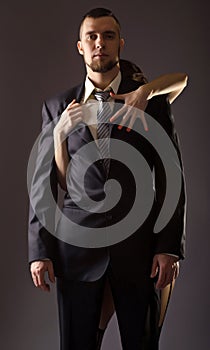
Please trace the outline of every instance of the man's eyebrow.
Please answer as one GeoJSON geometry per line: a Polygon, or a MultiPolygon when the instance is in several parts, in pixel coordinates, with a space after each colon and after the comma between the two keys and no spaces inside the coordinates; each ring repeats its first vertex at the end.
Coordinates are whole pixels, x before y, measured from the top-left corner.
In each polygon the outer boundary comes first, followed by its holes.
{"type": "Polygon", "coordinates": [[[89,31],[85,33],[85,35],[89,35],[97,32],[95,31],[89,31]]]}
{"type": "Polygon", "coordinates": [[[111,30],[106,30],[108,31],[104,31],[103,33],[108,34],[116,34],[116,32],[111,30]]]}
{"type": "MultiPolygon", "coordinates": [[[[107,30],[101,33],[102,34],[116,34],[116,32],[111,30],[107,30]]],[[[93,34],[98,32],[96,31],[92,30],[94,31],[89,31],[84,34],[86,35],[88,35],[93,34]]]]}

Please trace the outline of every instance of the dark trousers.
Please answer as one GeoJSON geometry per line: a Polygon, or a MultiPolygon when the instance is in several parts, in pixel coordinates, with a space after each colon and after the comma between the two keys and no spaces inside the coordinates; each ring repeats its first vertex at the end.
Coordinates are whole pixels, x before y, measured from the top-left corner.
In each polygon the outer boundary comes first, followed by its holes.
{"type": "Polygon", "coordinates": [[[99,323],[103,294],[106,278],[109,279],[114,301],[119,327],[123,350],[144,350],[143,341],[146,318],[152,287],[152,283],[150,278],[144,278],[144,282],[141,284],[141,278],[136,282],[134,282],[120,278],[113,274],[111,268],[108,268],[104,276],[98,280],[93,282],[86,282],[70,281],[59,278],[57,280],[57,290],[59,314],[60,332],[60,350],[95,350],[96,344],[96,336],[99,323]]]}

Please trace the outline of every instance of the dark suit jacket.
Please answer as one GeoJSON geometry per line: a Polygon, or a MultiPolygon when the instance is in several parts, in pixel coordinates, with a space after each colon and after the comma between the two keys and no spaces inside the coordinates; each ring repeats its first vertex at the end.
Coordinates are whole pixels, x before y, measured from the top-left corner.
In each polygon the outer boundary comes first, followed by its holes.
{"type": "MultiPolygon", "coordinates": [[[[134,146],[144,157],[152,170],[155,170],[155,178],[156,196],[149,215],[141,227],[129,237],[122,241],[109,247],[99,248],[87,248],[77,247],[66,243],[52,235],[40,222],[35,212],[41,197],[48,196],[45,184],[47,177],[51,177],[51,190],[55,199],[57,199],[57,182],[55,165],[53,159],[53,145],[52,128],[40,142],[44,153],[50,152],[50,156],[47,161],[43,155],[38,155],[37,167],[34,174],[32,186],[37,194],[37,203],[30,206],[29,225],[29,262],[49,257],[53,262],[56,275],[70,279],[89,281],[96,280],[102,276],[110,262],[115,274],[134,281],[141,276],[149,276],[153,256],[157,253],[171,253],[183,258],[184,254],[185,231],[184,227],[185,215],[185,195],[184,176],[182,180],[182,188],[179,201],[175,212],[170,221],[160,233],[154,234],[153,229],[164,199],[166,188],[166,181],[163,166],[156,152],[146,139],[133,130],[128,134],[124,127],[120,132],[116,125],[112,125],[111,138],[122,140],[134,146]],[[48,161],[52,163],[49,171],[44,170],[48,161]]],[[[112,225],[128,214],[135,200],[135,182],[130,171],[118,161],[111,160],[109,178],[115,178],[122,186],[122,195],[117,205],[107,213],[89,213],[81,209],[73,202],[68,193],[64,196],[63,213],[72,220],[81,225],[89,227],[100,227],[112,225]]],[[[63,111],[74,98],[79,102],[84,94],[84,83],[54,98],[50,99],[44,103],[42,114],[44,127],[54,120],[55,124],[63,111]]],[[[181,162],[179,145],[166,95],[151,98],[145,111],[158,120],[168,134],[177,150],[181,162]]],[[[89,169],[85,178],[86,192],[95,200],[103,200],[104,193],[103,189],[106,178],[103,166],[100,162],[96,162],[89,169]]],[[[93,138],[88,127],[81,123],[80,128],[72,132],[67,139],[68,151],[71,158],[80,147],[91,142],[93,138]]],[[[123,77],[118,92],[122,94],[136,89],[140,83],[123,77]]],[[[47,205],[42,209],[46,216],[49,209],[47,205]]],[[[77,191],[81,190],[79,182],[77,184],[77,191]]],[[[92,151],[97,153],[97,147],[92,151]]],[[[114,192],[114,187],[109,190],[114,192]]]]}

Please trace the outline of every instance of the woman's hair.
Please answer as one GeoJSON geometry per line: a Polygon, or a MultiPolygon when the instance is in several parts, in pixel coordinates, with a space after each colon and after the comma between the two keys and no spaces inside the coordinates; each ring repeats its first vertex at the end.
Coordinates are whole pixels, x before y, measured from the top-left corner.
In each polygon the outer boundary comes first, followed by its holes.
{"type": "Polygon", "coordinates": [[[129,78],[136,81],[140,82],[144,84],[148,82],[147,78],[146,78],[141,70],[137,65],[130,61],[124,59],[120,59],[120,67],[124,78],[129,78]]]}

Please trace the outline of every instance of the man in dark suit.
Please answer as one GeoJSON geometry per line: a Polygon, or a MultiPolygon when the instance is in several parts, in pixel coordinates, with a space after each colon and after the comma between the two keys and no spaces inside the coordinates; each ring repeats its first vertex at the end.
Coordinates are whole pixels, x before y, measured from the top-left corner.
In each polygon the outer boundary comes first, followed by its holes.
{"type": "MultiPolygon", "coordinates": [[[[45,102],[43,108],[43,127],[47,128],[40,142],[40,151],[32,184],[29,226],[29,255],[32,277],[36,286],[44,290],[50,289],[44,278],[46,271],[52,283],[57,276],[57,287],[61,341],[61,350],[78,349],[93,350],[96,346],[96,336],[99,320],[104,287],[106,280],[110,283],[119,325],[123,349],[143,349],[143,336],[149,302],[154,289],[153,277],[157,279],[156,288],[163,288],[174,279],[176,260],[184,258],[184,235],[185,201],[184,180],[182,176],[182,185],[178,202],[172,217],[166,226],[157,235],[153,233],[154,226],[161,209],[166,191],[166,181],[163,166],[156,151],[142,135],[134,130],[127,131],[127,126],[120,128],[115,124],[109,126],[110,140],[122,141],[128,145],[133,147],[145,158],[154,176],[155,199],[148,216],[140,227],[125,238],[111,245],[105,243],[100,247],[94,246],[94,240],[81,244],[68,244],[68,228],[61,219],[55,229],[52,221],[50,203],[40,204],[43,198],[48,198],[49,186],[45,183],[50,180],[50,185],[53,196],[57,200],[57,182],[66,190],[62,211],[66,217],[91,235],[98,229],[106,237],[109,228],[123,220],[129,214],[135,201],[136,189],[134,176],[128,168],[115,158],[106,163],[99,159],[100,145],[97,127],[85,124],[85,112],[82,106],[87,103],[96,91],[112,90],[109,100],[114,97],[113,93],[124,94],[139,88],[139,83],[125,78],[119,64],[119,55],[125,41],[120,37],[120,24],[111,11],[104,9],[94,9],[84,16],[80,28],[79,52],[84,58],[87,72],[87,76],[83,84],[45,102]],[[98,204],[105,199],[104,185],[108,179],[115,179],[120,183],[122,190],[121,196],[117,204],[107,211],[89,211],[81,207],[85,190],[88,196],[98,204]],[[84,183],[80,182],[82,170],[90,159],[97,159],[88,168],[84,178],[84,183]],[[70,179],[68,183],[68,191],[65,182],[65,175],[68,171],[67,166],[70,160],[70,179]],[[78,157],[77,152],[85,145],[90,145],[87,152],[78,157]],[[51,157],[55,146],[55,159],[51,157]],[[39,219],[44,214],[44,220],[39,219]],[[45,156],[49,151],[50,157],[45,156]]],[[[165,130],[176,150],[181,163],[179,147],[166,95],[151,98],[145,111],[159,122],[165,130]]],[[[105,191],[107,196],[115,192],[115,185],[111,182],[105,191]]],[[[114,151],[110,142],[110,159],[114,151]]],[[[136,120],[137,127],[141,128],[141,122],[136,120]]]]}

